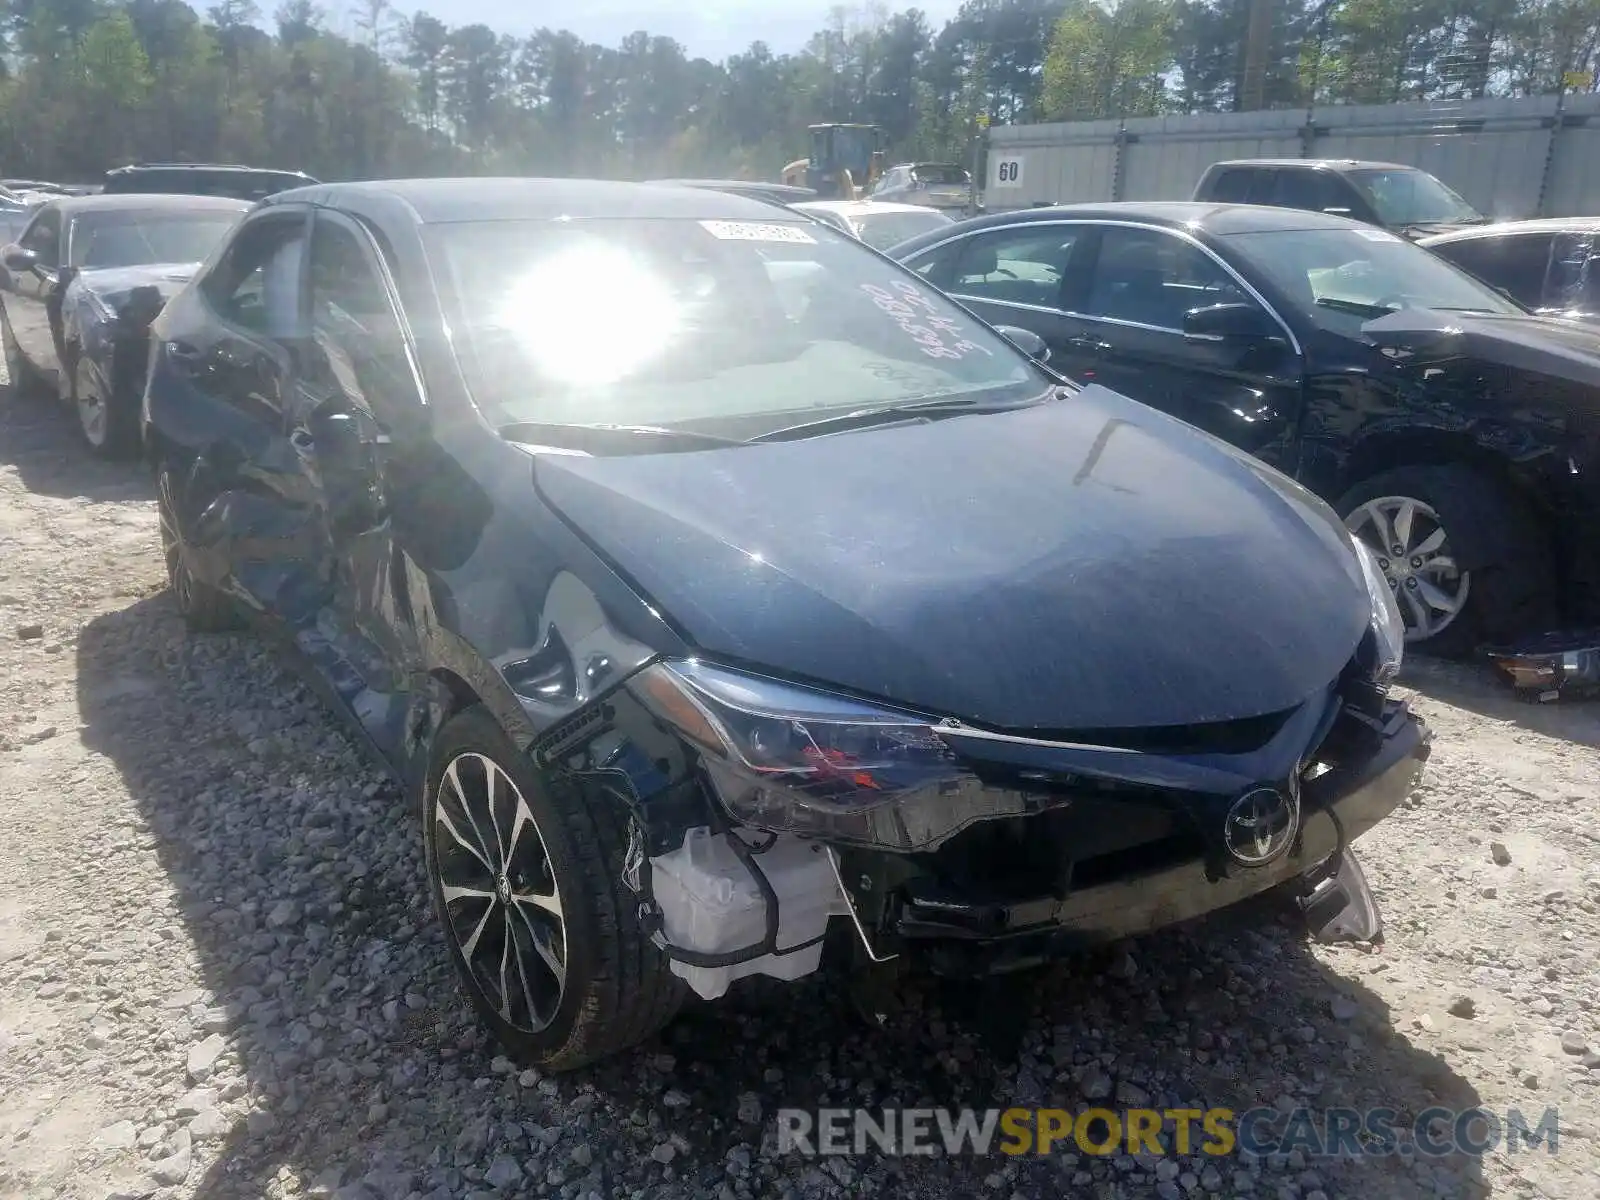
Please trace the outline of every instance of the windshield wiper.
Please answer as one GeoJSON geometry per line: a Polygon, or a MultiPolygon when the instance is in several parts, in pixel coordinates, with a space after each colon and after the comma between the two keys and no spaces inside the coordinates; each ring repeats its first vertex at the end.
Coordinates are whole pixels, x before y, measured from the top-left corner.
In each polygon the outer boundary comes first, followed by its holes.
{"type": "Polygon", "coordinates": [[[577,431],[604,434],[623,434],[655,438],[683,445],[695,445],[707,447],[746,445],[744,440],[690,430],[648,425],[608,423],[566,423],[514,422],[500,427],[499,433],[509,440],[526,442],[530,439],[567,434],[577,431]]]}
{"type": "Polygon", "coordinates": [[[1320,297],[1315,300],[1315,305],[1357,316],[1371,318],[1383,316],[1399,311],[1397,307],[1367,303],[1334,297],[1320,297]]]}
{"type": "Polygon", "coordinates": [[[1020,401],[994,402],[971,397],[949,397],[906,403],[875,406],[783,427],[760,434],[748,439],[753,443],[785,441],[894,423],[926,415],[942,416],[959,414],[992,413],[1030,407],[1056,395],[1065,389],[1052,388],[1048,393],[1020,401]]]}

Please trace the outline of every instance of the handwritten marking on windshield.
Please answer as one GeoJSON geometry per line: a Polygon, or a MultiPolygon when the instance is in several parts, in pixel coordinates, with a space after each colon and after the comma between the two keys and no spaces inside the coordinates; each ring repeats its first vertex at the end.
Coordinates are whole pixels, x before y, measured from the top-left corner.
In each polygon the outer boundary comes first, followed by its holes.
{"type": "Polygon", "coordinates": [[[932,358],[960,359],[975,351],[991,356],[993,351],[967,339],[962,329],[953,319],[940,313],[932,300],[912,284],[896,280],[892,290],[868,283],[859,286],[879,308],[894,319],[917,344],[924,354],[932,358]],[[946,344],[945,337],[954,338],[953,344],[946,344]]]}

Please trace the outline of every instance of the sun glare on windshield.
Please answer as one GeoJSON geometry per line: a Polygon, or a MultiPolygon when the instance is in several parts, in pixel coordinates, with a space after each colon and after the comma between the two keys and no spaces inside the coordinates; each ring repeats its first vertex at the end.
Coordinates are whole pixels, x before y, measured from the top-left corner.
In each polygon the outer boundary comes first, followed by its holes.
{"type": "Polygon", "coordinates": [[[683,325],[678,298],[666,283],[629,251],[597,240],[560,249],[540,259],[511,284],[495,322],[513,334],[539,370],[551,379],[573,386],[602,386],[630,376],[669,347],[683,325]]]}

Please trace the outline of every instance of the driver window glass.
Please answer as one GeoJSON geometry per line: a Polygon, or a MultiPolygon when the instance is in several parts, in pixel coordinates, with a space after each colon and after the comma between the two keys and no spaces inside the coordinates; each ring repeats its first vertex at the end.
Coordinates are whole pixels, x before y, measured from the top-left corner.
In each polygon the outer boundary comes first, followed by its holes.
{"type": "Polygon", "coordinates": [[[1548,281],[1542,304],[1556,309],[1600,312],[1600,240],[1594,232],[1586,231],[1581,233],[1562,234],[1554,238],[1549,260],[1548,281]]]}
{"type": "Polygon", "coordinates": [[[292,211],[258,220],[242,228],[215,267],[198,286],[220,317],[239,327],[268,338],[286,340],[294,338],[302,327],[299,317],[301,263],[304,254],[306,221],[303,213],[292,211]]]}
{"type": "Polygon", "coordinates": [[[1102,240],[1086,307],[1089,314],[1175,331],[1182,330],[1184,317],[1190,309],[1224,303],[1254,303],[1221,267],[1199,248],[1179,238],[1153,230],[1107,227],[1102,231],[1102,240]]]}
{"type": "Polygon", "coordinates": [[[953,274],[952,291],[975,298],[1053,308],[1061,306],[1062,283],[1075,241],[1081,236],[1081,226],[1031,225],[973,236],[961,243],[953,274]]]}
{"type": "Polygon", "coordinates": [[[1445,258],[1490,286],[1501,290],[1526,307],[1535,308],[1544,304],[1546,274],[1551,258],[1552,239],[1549,234],[1517,237],[1506,236],[1465,240],[1436,248],[1445,258]]]}
{"type": "Polygon", "coordinates": [[[420,405],[404,335],[386,284],[362,237],[343,222],[318,217],[314,230],[311,251],[311,349],[303,383],[326,398],[342,397],[350,405],[368,411],[381,421],[400,407],[420,405]]]}
{"type": "Polygon", "coordinates": [[[33,225],[24,235],[20,244],[27,249],[34,251],[41,265],[52,266],[58,262],[59,256],[61,223],[59,211],[53,209],[41,213],[33,225]]]}

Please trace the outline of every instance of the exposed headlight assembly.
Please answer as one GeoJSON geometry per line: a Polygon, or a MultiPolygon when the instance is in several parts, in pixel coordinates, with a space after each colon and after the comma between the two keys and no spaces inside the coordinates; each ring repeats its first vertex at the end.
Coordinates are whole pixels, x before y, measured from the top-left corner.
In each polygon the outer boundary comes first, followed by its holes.
{"type": "Polygon", "coordinates": [[[974,821],[1037,811],[1039,797],[983,784],[965,767],[927,718],[689,659],[659,662],[634,677],[627,686],[656,714],[702,751],[704,766],[720,801],[735,820],[759,828],[901,851],[929,848],[974,821]]]}
{"type": "Polygon", "coordinates": [[[1388,684],[1397,677],[1403,660],[1404,646],[1404,624],[1395,595],[1370,548],[1358,538],[1352,538],[1353,547],[1361,568],[1372,611],[1371,625],[1375,640],[1377,661],[1375,675],[1379,683],[1388,684]]]}

